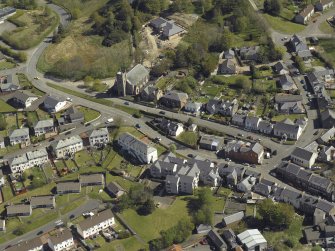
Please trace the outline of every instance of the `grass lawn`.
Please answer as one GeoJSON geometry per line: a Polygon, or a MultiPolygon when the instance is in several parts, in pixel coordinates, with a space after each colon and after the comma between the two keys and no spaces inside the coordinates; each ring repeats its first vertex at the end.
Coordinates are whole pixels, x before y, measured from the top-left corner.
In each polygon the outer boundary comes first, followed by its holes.
{"type": "Polygon", "coordinates": [[[145,245],[138,240],[137,239],[137,238],[133,236],[131,237],[126,239],[120,240],[115,240],[110,243],[105,242],[101,247],[102,248],[96,249],[99,251],[126,251],[124,250],[131,251],[137,251],[143,249],[147,250],[147,245],[145,245]]]}
{"type": "Polygon", "coordinates": [[[99,9],[105,4],[109,1],[107,0],[84,0],[86,1],[78,0],[53,0],[54,3],[63,7],[71,12],[71,14],[77,16],[75,17],[80,17],[86,15],[90,16],[89,15],[93,13],[95,11],[99,9]]]}
{"type": "Polygon", "coordinates": [[[20,148],[19,144],[12,146],[6,146],[6,148],[4,148],[0,149],[0,156],[5,156],[3,155],[19,150],[17,149],[21,149],[20,148]]]}
{"type": "Polygon", "coordinates": [[[335,40],[333,39],[319,39],[319,45],[324,51],[323,56],[330,60],[331,62],[335,63],[335,40]]]}
{"type": "Polygon", "coordinates": [[[298,33],[305,29],[305,26],[303,25],[297,24],[287,20],[281,17],[278,17],[272,16],[268,14],[263,14],[263,15],[269,24],[274,30],[287,34],[293,34],[298,33]]]}
{"type": "Polygon", "coordinates": [[[25,174],[27,178],[24,182],[25,186],[27,186],[31,185],[32,181],[36,179],[36,180],[40,180],[46,183],[46,179],[44,174],[42,170],[40,168],[35,167],[27,169],[24,173],[25,174]]]}
{"type": "Polygon", "coordinates": [[[2,60],[0,63],[0,70],[2,70],[11,69],[16,67],[16,64],[15,64],[11,62],[6,60],[2,60]]]}
{"type": "Polygon", "coordinates": [[[6,185],[1,188],[1,189],[3,196],[4,201],[7,201],[13,198],[14,196],[14,195],[11,188],[9,184],[6,185]]]}
{"type": "Polygon", "coordinates": [[[129,191],[129,190],[135,183],[132,182],[120,176],[112,175],[109,173],[107,173],[106,176],[106,182],[107,184],[111,182],[115,182],[117,183],[123,188],[127,191],[129,191]]]}
{"type": "Polygon", "coordinates": [[[294,122],[295,119],[298,119],[306,117],[306,115],[304,114],[288,114],[290,115],[285,114],[281,114],[281,115],[274,116],[271,120],[271,121],[276,122],[278,122],[288,118],[289,119],[290,119],[294,122]]]}
{"type": "Polygon", "coordinates": [[[159,79],[156,83],[156,87],[164,91],[169,87],[173,86],[175,81],[175,80],[176,79],[167,77],[163,77],[159,79]]]}
{"type": "Polygon", "coordinates": [[[3,32],[1,36],[4,41],[14,48],[22,50],[28,49],[35,46],[39,43],[51,32],[52,32],[59,22],[59,18],[57,14],[49,9],[39,8],[40,9],[27,11],[22,10],[18,10],[16,15],[9,18],[9,21],[21,25],[12,31],[8,32],[8,31],[3,32]]]}
{"type": "Polygon", "coordinates": [[[40,121],[41,120],[48,119],[52,117],[46,112],[38,108],[36,111],[37,115],[40,121]]]}
{"type": "Polygon", "coordinates": [[[194,132],[186,132],[186,131],[182,133],[176,138],[179,140],[191,146],[196,146],[199,138],[198,134],[194,132]]]}
{"type": "Polygon", "coordinates": [[[335,99],[335,90],[328,90],[329,94],[332,99],[335,99]]]}
{"type": "Polygon", "coordinates": [[[159,156],[165,153],[167,150],[166,148],[159,144],[155,144],[157,145],[153,146],[157,149],[158,155],[159,156]]]}
{"type": "Polygon", "coordinates": [[[147,242],[160,236],[159,232],[167,229],[176,225],[179,220],[189,217],[188,212],[187,206],[187,202],[183,196],[178,196],[174,202],[171,206],[165,209],[158,208],[151,214],[146,216],[142,216],[138,215],[135,211],[131,209],[125,210],[122,214],[127,223],[137,232],[137,234],[147,242]]]}
{"type": "Polygon", "coordinates": [[[50,164],[47,165],[43,167],[43,168],[47,179],[52,180],[54,176],[54,172],[50,164]]]}
{"type": "Polygon", "coordinates": [[[93,109],[87,108],[89,107],[77,106],[78,110],[84,114],[84,121],[87,122],[91,121],[97,118],[100,114],[100,112],[93,109]]]}
{"type": "Polygon", "coordinates": [[[75,156],[75,160],[77,164],[80,169],[87,167],[95,166],[95,163],[93,159],[89,153],[85,150],[83,150],[81,151],[76,153],[75,156]]]}
{"type": "Polygon", "coordinates": [[[0,113],[15,112],[16,110],[16,109],[8,104],[4,101],[0,99],[0,113]]]}
{"type": "Polygon", "coordinates": [[[330,25],[327,21],[322,22],[319,26],[319,29],[323,32],[329,34],[335,34],[335,29],[332,27],[330,25]]]}
{"type": "MultiPolygon", "coordinates": [[[[130,66],[132,59],[129,43],[130,43],[129,39],[125,39],[119,43],[115,44],[110,47],[106,47],[102,45],[103,37],[96,35],[85,35],[85,33],[91,33],[93,23],[89,17],[94,11],[94,7],[88,6],[90,7],[83,8],[84,12],[90,12],[81,17],[72,21],[68,27],[68,31],[63,39],[59,43],[50,45],[42,54],[37,64],[39,71],[51,74],[60,77],[74,79],[82,79],[86,76],[91,76],[96,79],[100,79],[114,76],[121,68],[130,66]]],[[[101,6],[108,1],[91,1],[84,1],[93,5],[98,2],[102,3],[101,6]]],[[[76,0],[72,2],[83,3],[83,1],[76,0]]]]}
{"type": "Polygon", "coordinates": [[[256,90],[262,91],[266,93],[267,92],[276,90],[276,80],[275,80],[258,79],[254,82],[253,87],[256,90]]]}

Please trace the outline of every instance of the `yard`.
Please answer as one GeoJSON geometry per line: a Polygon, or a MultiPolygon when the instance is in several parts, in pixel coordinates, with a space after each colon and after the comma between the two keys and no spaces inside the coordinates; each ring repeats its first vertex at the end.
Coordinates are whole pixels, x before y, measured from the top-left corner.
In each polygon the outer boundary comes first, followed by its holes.
{"type": "Polygon", "coordinates": [[[186,144],[192,146],[197,146],[198,141],[199,137],[199,135],[195,132],[186,132],[186,131],[182,133],[177,137],[177,139],[186,144]]]}
{"type": "Polygon", "coordinates": [[[0,70],[2,70],[11,69],[16,67],[16,63],[15,65],[14,63],[7,60],[4,60],[0,61],[0,70]]]}
{"type": "Polygon", "coordinates": [[[31,82],[28,80],[27,76],[23,73],[17,73],[18,78],[20,86],[21,86],[25,89],[27,89],[32,93],[38,96],[43,96],[45,93],[33,86],[31,82]]]}
{"type": "Polygon", "coordinates": [[[77,106],[78,110],[84,114],[84,121],[85,123],[93,120],[99,117],[100,116],[100,112],[96,110],[88,108],[89,107],[77,106]]]}
{"type": "Polygon", "coordinates": [[[293,34],[298,33],[304,30],[305,28],[305,26],[300,24],[294,23],[292,21],[285,19],[281,17],[278,17],[267,14],[263,14],[263,15],[272,28],[277,31],[286,34],[293,34]]]}
{"type": "Polygon", "coordinates": [[[74,159],[80,169],[86,168],[89,167],[95,166],[96,164],[94,160],[91,156],[86,150],[82,150],[82,151],[76,153],[74,159]]]}
{"type": "Polygon", "coordinates": [[[335,40],[333,39],[319,39],[319,45],[321,48],[322,49],[321,52],[324,57],[329,60],[334,64],[335,64],[335,40]]]}
{"type": "Polygon", "coordinates": [[[277,122],[281,121],[285,119],[289,119],[293,121],[294,123],[294,120],[306,117],[306,115],[302,114],[279,114],[281,115],[274,116],[271,120],[271,121],[276,122],[277,122]]]}
{"type": "Polygon", "coordinates": [[[58,15],[54,12],[47,8],[42,8],[34,10],[24,11],[26,10],[18,10],[16,14],[8,19],[10,21],[17,25],[18,27],[12,31],[7,31],[3,32],[1,36],[4,41],[8,44],[15,49],[25,50],[35,46],[39,43],[58,25],[59,21],[58,15]]]}
{"type": "Polygon", "coordinates": [[[16,110],[15,108],[9,105],[4,101],[0,99],[0,113],[2,113],[15,112],[16,110]]]}
{"type": "Polygon", "coordinates": [[[189,217],[188,213],[186,197],[178,196],[172,205],[165,209],[157,208],[152,214],[145,216],[139,216],[134,209],[128,209],[123,212],[122,215],[128,224],[134,229],[137,234],[147,242],[160,236],[159,232],[167,229],[176,225],[179,220],[189,217]]]}
{"type": "Polygon", "coordinates": [[[323,32],[329,34],[335,34],[335,29],[326,21],[322,22],[319,26],[319,29],[323,32]]]}
{"type": "Polygon", "coordinates": [[[100,249],[96,249],[99,251],[131,251],[144,250],[146,247],[146,245],[142,244],[135,236],[129,238],[121,240],[115,240],[110,243],[104,242],[100,249]]]}

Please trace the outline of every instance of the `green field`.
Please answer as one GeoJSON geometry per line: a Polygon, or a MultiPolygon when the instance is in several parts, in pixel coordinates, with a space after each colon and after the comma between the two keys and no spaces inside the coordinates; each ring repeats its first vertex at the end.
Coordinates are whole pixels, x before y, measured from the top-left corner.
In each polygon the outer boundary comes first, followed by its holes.
{"type": "Polygon", "coordinates": [[[135,230],[137,234],[147,242],[160,236],[159,232],[167,229],[177,224],[179,220],[189,217],[188,212],[187,206],[187,202],[183,196],[178,196],[172,205],[165,209],[157,208],[152,214],[145,216],[140,216],[132,209],[125,210],[122,215],[128,224],[135,230]]]}
{"type": "Polygon", "coordinates": [[[11,62],[6,60],[2,60],[0,63],[0,70],[2,70],[11,69],[16,67],[16,64],[15,64],[11,62]]]}
{"type": "Polygon", "coordinates": [[[335,40],[333,39],[320,39],[319,42],[319,46],[323,49],[324,53],[322,53],[323,56],[329,60],[334,64],[335,64],[335,40]]]}
{"type": "Polygon", "coordinates": [[[185,132],[187,131],[183,132],[176,138],[182,142],[191,146],[196,146],[199,138],[198,134],[195,132],[185,132]]]}
{"type": "Polygon", "coordinates": [[[293,34],[298,33],[304,30],[305,28],[305,26],[298,24],[292,22],[281,17],[278,17],[272,16],[268,14],[263,14],[263,15],[271,27],[275,30],[282,33],[287,34],[293,34]]]}
{"type": "Polygon", "coordinates": [[[288,118],[289,119],[290,119],[294,122],[295,119],[298,119],[306,117],[306,115],[302,114],[292,114],[286,115],[288,114],[281,114],[283,115],[278,115],[273,117],[271,120],[274,122],[278,122],[288,118]]]}
{"type": "Polygon", "coordinates": [[[319,26],[319,28],[322,32],[330,34],[335,34],[335,28],[334,28],[331,26],[330,25],[327,21],[322,22],[319,26]]]}
{"type": "Polygon", "coordinates": [[[87,107],[86,107],[81,106],[77,107],[79,111],[83,113],[84,115],[84,121],[87,122],[91,121],[99,117],[100,113],[100,112],[93,109],[91,109],[87,107]]]}
{"type": "Polygon", "coordinates": [[[13,107],[9,105],[4,101],[0,99],[0,113],[4,113],[13,112],[17,110],[13,107]]]}
{"type": "Polygon", "coordinates": [[[59,18],[57,14],[49,9],[45,8],[39,8],[41,9],[27,11],[21,10],[14,15],[9,20],[16,24],[20,24],[20,27],[18,27],[11,32],[5,31],[1,36],[2,39],[13,48],[23,50],[28,49],[35,46],[41,42],[45,37],[55,29],[59,22],[59,18]]]}

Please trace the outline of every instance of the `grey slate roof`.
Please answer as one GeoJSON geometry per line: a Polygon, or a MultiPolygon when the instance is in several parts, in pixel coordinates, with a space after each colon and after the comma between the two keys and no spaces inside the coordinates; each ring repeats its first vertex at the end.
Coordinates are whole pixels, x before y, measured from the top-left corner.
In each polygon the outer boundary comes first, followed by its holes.
{"type": "Polygon", "coordinates": [[[294,156],[302,159],[308,161],[311,159],[314,153],[305,149],[298,147],[296,147],[292,153],[291,156],[294,156]]]}
{"type": "Polygon", "coordinates": [[[235,213],[224,217],[223,219],[223,223],[224,222],[226,226],[233,223],[237,222],[243,219],[244,217],[244,212],[242,211],[235,213]]]}
{"type": "Polygon", "coordinates": [[[110,182],[106,187],[106,189],[110,192],[115,195],[120,191],[124,191],[124,190],[118,183],[114,182],[110,182]]]}
{"type": "Polygon", "coordinates": [[[71,137],[60,140],[51,144],[54,149],[60,149],[66,147],[82,142],[82,139],[77,135],[73,135],[75,136],[71,136],[71,137]]]}
{"type": "Polygon", "coordinates": [[[188,95],[187,94],[183,92],[174,91],[170,91],[163,96],[163,97],[168,99],[180,101],[186,101],[188,99],[188,95]]]}
{"type": "Polygon", "coordinates": [[[60,102],[62,101],[59,98],[51,96],[47,96],[45,100],[44,99],[44,104],[49,106],[50,107],[54,107],[60,102]]]}
{"type": "Polygon", "coordinates": [[[46,120],[41,120],[36,122],[34,126],[34,129],[44,128],[46,127],[50,127],[54,126],[54,122],[53,119],[48,119],[46,120]]]}
{"type": "Polygon", "coordinates": [[[284,94],[276,94],[275,97],[275,102],[278,103],[291,102],[302,101],[302,96],[300,95],[284,94]]]}
{"type": "Polygon", "coordinates": [[[162,32],[164,36],[169,37],[182,32],[184,31],[184,29],[177,25],[172,21],[168,21],[164,27],[163,28],[163,32],[162,32]]]}
{"type": "Polygon", "coordinates": [[[223,249],[227,249],[227,245],[220,235],[218,233],[216,230],[211,230],[210,232],[209,230],[208,236],[215,246],[220,249],[222,248],[223,249]]]}
{"type": "Polygon", "coordinates": [[[48,195],[44,196],[35,196],[31,198],[30,202],[31,206],[35,207],[37,206],[50,205],[54,205],[55,199],[56,198],[52,195],[48,195]]]}
{"type": "Polygon", "coordinates": [[[300,125],[290,124],[286,122],[276,122],[278,123],[274,124],[274,129],[280,131],[287,133],[289,133],[296,134],[298,131],[300,127],[298,126],[300,125]]]}
{"type": "Polygon", "coordinates": [[[16,205],[10,205],[6,207],[7,215],[20,214],[26,214],[31,212],[31,205],[29,204],[18,204],[16,205]]]}
{"type": "Polygon", "coordinates": [[[127,81],[132,85],[136,85],[140,82],[145,78],[149,76],[149,72],[143,65],[139,64],[138,64],[128,72],[127,73],[126,78],[127,76],[127,81]]]}
{"type": "Polygon", "coordinates": [[[80,175],[80,183],[83,184],[102,183],[104,182],[104,176],[102,174],[98,173],[96,174],[90,174],[80,175]]]}
{"type": "Polygon", "coordinates": [[[30,96],[25,93],[20,91],[16,91],[13,96],[12,98],[14,98],[24,103],[27,101],[30,96]]]}
{"type": "Polygon", "coordinates": [[[273,128],[273,124],[268,121],[266,121],[262,120],[262,122],[261,120],[258,127],[260,131],[271,131],[273,128]]]}
{"type": "Polygon", "coordinates": [[[66,228],[62,229],[64,230],[59,231],[58,230],[56,234],[50,236],[49,238],[51,242],[53,245],[57,245],[62,243],[68,240],[73,238],[73,236],[70,230],[66,228]]]}
{"type": "Polygon", "coordinates": [[[87,218],[78,224],[83,231],[84,231],[98,224],[114,217],[114,216],[111,210],[109,209],[107,209],[103,211],[98,213],[91,217],[87,218]]]}
{"type": "Polygon", "coordinates": [[[48,156],[48,154],[45,148],[41,148],[39,149],[35,149],[37,150],[30,151],[26,153],[27,155],[28,160],[32,160],[38,158],[48,156]]]}
{"type": "Polygon", "coordinates": [[[13,131],[12,132],[9,136],[10,137],[20,137],[29,135],[29,128],[19,128],[21,129],[16,129],[13,131]]]}
{"type": "Polygon", "coordinates": [[[34,250],[43,246],[43,242],[42,242],[40,237],[37,237],[32,239],[23,241],[18,243],[17,245],[7,248],[6,251],[19,251],[34,250]]]}
{"type": "Polygon", "coordinates": [[[76,191],[80,191],[81,187],[79,182],[60,182],[62,183],[57,183],[57,192],[76,191]]]}
{"type": "Polygon", "coordinates": [[[89,136],[90,137],[98,137],[108,135],[109,133],[107,128],[98,128],[100,129],[96,129],[91,132],[89,136]]]}

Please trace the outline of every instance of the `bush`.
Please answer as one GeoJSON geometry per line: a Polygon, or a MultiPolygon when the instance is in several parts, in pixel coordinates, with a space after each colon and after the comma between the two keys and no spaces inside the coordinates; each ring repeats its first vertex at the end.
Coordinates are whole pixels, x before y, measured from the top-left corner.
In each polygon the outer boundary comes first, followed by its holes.
{"type": "Polygon", "coordinates": [[[20,236],[24,234],[24,231],[22,227],[19,227],[13,231],[13,234],[17,236],[20,236]]]}
{"type": "Polygon", "coordinates": [[[118,239],[125,239],[130,237],[131,235],[129,231],[127,230],[123,231],[122,231],[118,233],[118,239]]]}

